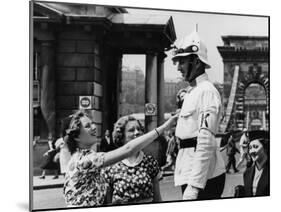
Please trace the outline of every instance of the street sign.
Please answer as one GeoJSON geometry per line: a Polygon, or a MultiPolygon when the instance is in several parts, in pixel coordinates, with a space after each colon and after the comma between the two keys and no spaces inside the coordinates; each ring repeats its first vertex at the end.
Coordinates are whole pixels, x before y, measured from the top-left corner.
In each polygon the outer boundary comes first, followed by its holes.
{"type": "Polygon", "coordinates": [[[157,113],[157,108],[156,104],[150,103],[146,103],[145,106],[145,115],[150,116],[156,115],[157,113]]]}
{"type": "Polygon", "coordinates": [[[91,96],[79,96],[79,109],[91,109],[91,104],[92,106],[91,99],[92,99],[91,96]]]}

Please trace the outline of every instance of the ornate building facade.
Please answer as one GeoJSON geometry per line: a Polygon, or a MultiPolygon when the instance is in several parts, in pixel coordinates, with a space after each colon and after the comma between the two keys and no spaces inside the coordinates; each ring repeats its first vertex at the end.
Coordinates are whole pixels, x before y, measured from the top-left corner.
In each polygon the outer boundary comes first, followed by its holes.
{"type": "Polygon", "coordinates": [[[269,117],[269,41],[268,37],[258,36],[223,36],[222,39],[225,45],[217,47],[223,59],[224,67],[224,85],[223,92],[224,116],[219,131],[224,132],[232,130],[241,130],[244,128],[249,128],[249,130],[260,129],[268,129],[269,117]]]}

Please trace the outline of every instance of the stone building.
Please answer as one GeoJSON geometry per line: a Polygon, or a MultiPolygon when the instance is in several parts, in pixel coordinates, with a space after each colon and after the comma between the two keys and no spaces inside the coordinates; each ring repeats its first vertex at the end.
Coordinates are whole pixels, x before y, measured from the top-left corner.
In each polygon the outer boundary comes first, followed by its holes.
{"type": "Polygon", "coordinates": [[[222,39],[225,45],[217,47],[223,59],[224,67],[224,83],[223,92],[224,114],[224,118],[220,127],[220,131],[223,132],[231,130],[241,130],[245,127],[252,129],[268,129],[269,115],[269,39],[265,36],[223,36],[222,39]]]}
{"type": "MultiPolygon", "coordinates": [[[[146,56],[146,88],[145,99],[146,103],[153,103],[157,108],[157,113],[145,117],[146,129],[149,130],[164,122],[164,113],[161,102],[163,98],[164,76],[164,65],[165,51],[169,49],[176,38],[172,17],[168,16],[142,15],[133,15],[128,13],[126,9],[118,7],[61,3],[45,3],[31,1],[30,6],[32,16],[31,21],[31,48],[33,56],[31,60],[31,77],[32,81],[31,86],[33,98],[32,105],[32,137],[40,136],[40,140],[34,150],[34,166],[36,171],[40,163],[43,152],[48,148],[46,141],[48,137],[54,139],[59,136],[59,123],[61,119],[71,114],[82,107],[93,117],[95,123],[98,127],[98,134],[99,138],[103,129],[112,129],[114,123],[118,117],[119,98],[122,54],[142,54],[146,56]]],[[[147,149],[157,157],[160,157],[157,152],[159,144],[155,142],[147,149]]]]}

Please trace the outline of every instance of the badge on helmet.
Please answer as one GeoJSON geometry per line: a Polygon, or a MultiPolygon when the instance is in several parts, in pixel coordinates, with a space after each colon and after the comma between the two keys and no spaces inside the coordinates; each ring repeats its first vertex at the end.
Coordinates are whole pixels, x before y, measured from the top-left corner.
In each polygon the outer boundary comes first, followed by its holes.
{"type": "Polygon", "coordinates": [[[189,55],[193,54],[197,55],[202,62],[206,65],[206,69],[211,68],[207,58],[207,48],[203,41],[200,39],[198,33],[195,31],[189,35],[185,36],[178,45],[175,50],[174,50],[172,59],[174,62],[178,60],[181,57],[185,57],[189,55]]]}

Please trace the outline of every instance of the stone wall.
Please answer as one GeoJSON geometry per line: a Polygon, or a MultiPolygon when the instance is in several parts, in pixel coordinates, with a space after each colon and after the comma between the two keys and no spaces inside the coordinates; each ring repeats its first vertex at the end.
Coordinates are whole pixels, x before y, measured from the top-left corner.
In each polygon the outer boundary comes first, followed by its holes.
{"type": "Polygon", "coordinates": [[[79,96],[92,96],[92,109],[88,110],[89,114],[93,116],[93,120],[97,126],[99,138],[101,136],[102,126],[102,113],[101,104],[102,96],[101,73],[100,50],[100,44],[97,40],[97,32],[84,30],[83,28],[73,27],[68,27],[57,34],[57,45],[56,54],[57,60],[56,81],[57,79],[56,98],[57,126],[59,125],[59,121],[66,116],[71,114],[79,108],[79,96]]]}

